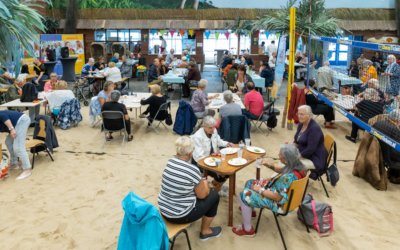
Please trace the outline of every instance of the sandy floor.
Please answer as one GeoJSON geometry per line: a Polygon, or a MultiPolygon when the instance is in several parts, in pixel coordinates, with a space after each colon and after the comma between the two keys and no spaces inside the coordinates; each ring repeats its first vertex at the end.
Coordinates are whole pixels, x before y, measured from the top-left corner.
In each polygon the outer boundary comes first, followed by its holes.
{"type": "MultiPolygon", "coordinates": [[[[32,176],[26,180],[18,182],[14,179],[19,172],[13,172],[9,178],[0,182],[0,249],[115,249],[123,216],[121,201],[129,191],[133,191],[156,205],[161,176],[166,160],[174,154],[173,144],[178,135],[173,135],[171,127],[168,131],[161,129],[160,135],[146,129],[144,121],[135,118],[134,128],[135,140],[122,146],[118,136],[104,146],[104,138],[99,129],[88,127],[87,108],[82,111],[86,118],[79,127],[64,131],[57,129],[57,134],[61,147],[55,151],[55,163],[42,153],[37,159],[32,176]]],[[[346,142],[343,135],[349,131],[349,122],[337,122],[340,128],[331,132],[335,137],[338,144],[338,154],[341,179],[336,188],[328,187],[331,198],[326,197],[319,182],[310,183],[309,192],[314,194],[317,200],[329,202],[333,206],[335,227],[335,231],[330,237],[320,238],[314,230],[309,235],[294,213],[280,219],[289,249],[398,249],[399,245],[396,231],[400,233],[400,220],[398,213],[400,186],[389,184],[388,191],[378,191],[361,179],[352,176],[351,172],[357,149],[356,145],[346,142]]],[[[223,225],[223,234],[220,238],[202,242],[198,240],[200,222],[194,223],[189,229],[193,249],[243,249],[247,247],[251,249],[282,249],[282,244],[272,214],[267,211],[263,214],[259,234],[254,238],[241,238],[234,236],[227,224],[227,198],[222,198],[214,225],[223,225]]],[[[268,156],[276,157],[281,142],[292,141],[294,131],[277,128],[268,137],[255,131],[252,135],[252,144],[266,148],[268,156]]],[[[241,190],[245,181],[255,176],[255,166],[250,166],[238,173],[237,192],[241,190]]],[[[234,224],[240,224],[240,214],[235,200],[234,224]]],[[[187,249],[183,237],[177,240],[176,249],[187,249]]],[[[271,170],[263,169],[262,176],[271,175],[271,170]]],[[[4,133],[0,139],[4,142],[4,133]]]]}

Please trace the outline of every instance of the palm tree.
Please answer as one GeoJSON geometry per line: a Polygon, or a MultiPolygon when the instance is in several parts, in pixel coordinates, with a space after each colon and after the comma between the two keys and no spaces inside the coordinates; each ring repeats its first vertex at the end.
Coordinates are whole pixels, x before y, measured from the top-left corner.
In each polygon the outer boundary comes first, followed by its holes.
{"type": "Polygon", "coordinates": [[[194,0],[193,7],[193,9],[197,10],[199,5],[199,0],[194,0]]]}
{"type": "Polygon", "coordinates": [[[77,16],[78,4],[77,0],[68,0],[68,3],[66,13],[66,18],[65,22],[64,33],[69,34],[75,34],[76,32],[77,20],[77,16]]]}
{"type": "Polygon", "coordinates": [[[226,29],[232,30],[233,31],[231,32],[236,34],[238,38],[237,51],[237,55],[239,58],[240,52],[240,36],[243,35],[247,35],[252,29],[252,22],[247,20],[241,20],[241,18],[242,17],[238,16],[235,21],[234,23],[226,25],[226,29]]]}
{"type": "Polygon", "coordinates": [[[186,2],[186,0],[182,0],[181,4],[180,9],[184,9],[186,2]]]}
{"type": "MultiPolygon", "coordinates": [[[[330,11],[325,8],[325,0],[289,0],[286,6],[270,14],[264,16],[253,22],[253,30],[257,30],[261,29],[270,30],[287,34],[289,33],[290,21],[289,12],[290,14],[290,8],[295,6],[298,2],[298,6],[296,12],[296,37],[302,36],[309,33],[312,35],[333,37],[336,36],[342,32],[341,28],[337,24],[338,19],[334,18],[330,11]]],[[[313,48],[313,42],[311,46],[313,48]]]]}
{"type": "Polygon", "coordinates": [[[43,32],[45,28],[42,21],[42,16],[33,8],[39,7],[45,3],[43,1],[21,0],[0,0],[0,44],[2,48],[0,51],[0,63],[7,65],[11,63],[15,63],[15,71],[18,75],[20,67],[20,60],[23,54],[23,49],[30,55],[34,55],[33,43],[39,43],[39,33],[43,32]]]}

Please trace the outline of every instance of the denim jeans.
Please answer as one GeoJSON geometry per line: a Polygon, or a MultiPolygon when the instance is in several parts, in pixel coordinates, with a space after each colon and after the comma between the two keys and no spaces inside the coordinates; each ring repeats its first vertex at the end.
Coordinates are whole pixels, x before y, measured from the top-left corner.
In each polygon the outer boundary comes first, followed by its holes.
{"type": "Polygon", "coordinates": [[[25,143],[28,129],[31,122],[30,118],[24,114],[19,119],[15,127],[16,135],[15,139],[12,138],[10,134],[6,137],[6,141],[5,142],[9,152],[10,152],[11,165],[18,165],[18,157],[22,163],[22,167],[24,170],[31,169],[31,164],[29,160],[28,154],[26,150],[25,143]]]}

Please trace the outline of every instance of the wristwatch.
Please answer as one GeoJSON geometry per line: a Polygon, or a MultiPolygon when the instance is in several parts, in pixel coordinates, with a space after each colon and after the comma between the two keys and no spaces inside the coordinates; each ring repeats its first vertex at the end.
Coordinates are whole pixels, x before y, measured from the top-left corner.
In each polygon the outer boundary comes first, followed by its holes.
{"type": "Polygon", "coordinates": [[[15,127],[11,127],[10,126],[9,131],[12,131],[14,128],[15,127]]]}

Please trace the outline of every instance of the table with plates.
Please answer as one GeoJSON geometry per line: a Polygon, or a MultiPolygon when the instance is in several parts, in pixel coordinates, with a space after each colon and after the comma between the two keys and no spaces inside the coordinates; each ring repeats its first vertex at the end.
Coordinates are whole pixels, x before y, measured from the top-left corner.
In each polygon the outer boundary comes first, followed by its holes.
{"type": "MultiPolygon", "coordinates": [[[[219,96],[211,100],[210,104],[206,107],[209,109],[215,109],[219,110],[222,106],[226,104],[225,100],[223,98],[223,93],[208,93],[208,96],[210,97],[217,95],[219,96]]],[[[233,102],[239,104],[242,109],[245,109],[245,107],[240,97],[235,93],[233,93],[233,102]]]]}
{"type": "Polygon", "coordinates": [[[251,75],[254,84],[256,88],[260,88],[264,89],[265,87],[265,78],[262,77],[256,74],[251,74],[250,77],[251,75]]]}
{"type": "MultiPolygon", "coordinates": [[[[228,226],[233,226],[233,197],[235,193],[236,179],[236,173],[256,161],[256,159],[265,155],[265,150],[260,148],[254,147],[249,148],[245,147],[243,150],[242,158],[246,159],[246,163],[237,166],[227,163],[232,160],[234,161],[239,158],[237,158],[237,153],[232,153],[233,151],[229,152],[232,154],[226,154],[225,159],[218,167],[214,166],[210,166],[205,163],[209,157],[202,158],[197,162],[199,167],[203,169],[206,176],[208,171],[212,171],[220,175],[225,176],[229,176],[229,183],[228,206],[228,226]]],[[[256,168],[256,179],[260,179],[260,168],[256,168]]],[[[219,156],[213,156],[211,157],[219,160],[222,158],[219,156]]],[[[227,148],[224,150],[228,150],[231,148],[227,148]]],[[[234,148],[239,149],[237,146],[234,148]]],[[[222,149],[221,152],[222,153],[224,149],[222,149]]]]}
{"type": "Polygon", "coordinates": [[[359,79],[355,77],[352,77],[342,73],[338,72],[334,72],[332,79],[334,87],[339,90],[339,94],[340,92],[341,87],[345,86],[348,87],[352,87],[355,85],[361,85],[362,83],[363,82],[359,79]]]}
{"type": "Polygon", "coordinates": [[[151,93],[143,92],[133,92],[128,95],[121,96],[119,102],[124,104],[125,105],[127,109],[135,109],[135,116],[137,119],[137,110],[139,109],[141,114],[141,109],[142,105],[140,104],[140,100],[149,98],[151,95],[151,93]]]}

